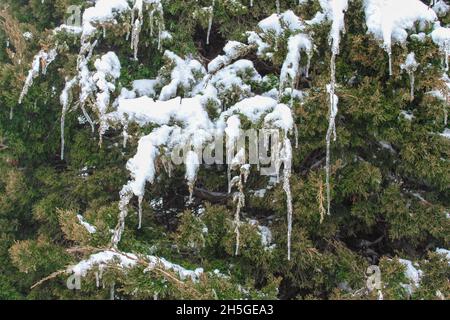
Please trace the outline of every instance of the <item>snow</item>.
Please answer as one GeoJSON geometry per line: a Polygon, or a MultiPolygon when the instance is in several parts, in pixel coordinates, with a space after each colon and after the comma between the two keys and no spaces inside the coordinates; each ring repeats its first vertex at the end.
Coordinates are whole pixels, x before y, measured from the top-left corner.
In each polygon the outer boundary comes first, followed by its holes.
{"type": "Polygon", "coordinates": [[[433,4],[432,8],[436,13],[439,16],[445,16],[450,10],[450,5],[446,4],[445,1],[446,0],[437,0],[435,1],[434,2],[434,6],[433,4]]]}
{"type": "Polygon", "coordinates": [[[57,57],[57,53],[56,49],[52,49],[48,52],[42,50],[35,56],[33,60],[31,69],[29,71],[22,90],[18,103],[21,104],[24,98],[28,92],[33,83],[33,80],[38,77],[40,73],[45,75],[48,67],[57,57]]]}
{"type": "Polygon", "coordinates": [[[445,63],[446,67],[445,71],[449,71],[449,66],[448,57],[450,54],[450,28],[446,28],[442,27],[438,26],[440,27],[435,28],[431,34],[431,37],[434,43],[439,46],[440,50],[444,53],[445,63]]]}
{"type": "Polygon", "coordinates": [[[446,258],[449,262],[450,265],[450,250],[439,248],[437,248],[436,251],[436,253],[440,254],[446,257],[446,258]]]}
{"type": "Polygon", "coordinates": [[[214,14],[214,10],[215,0],[212,0],[212,2],[211,6],[207,7],[206,10],[208,11],[209,15],[208,22],[208,26],[206,43],[208,46],[209,44],[210,37],[212,26],[214,14]]]}
{"type": "Polygon", "coordinates": [[[414,292],[416,288],[418,288],[420,284],[420,280],[423,274],[423,272],[419,269],[409,260],[403,259],[399,259],[399,261],[405,268],[405,276],[411,281],[412,285],[408,284],[403,285],[410,295],[414,292]]]}
{"type": "MultiPolygon", "coordinates": [[[[112,238],[112,247],[117,247],[122,234],[130,200],[135,196],[139,198],[139,226],[141,225],[142,205],[146,184],[156,181],[158,160],[165,163],[181,149],[183,153],[179,164],[185,164],[185,175],[191,198],[200,163],[197,150],[212,142],[216,135],[228,135],[227,154],[231,156],[228,171],[230,188],[237,187],[235,220],[237,237],[236,254],[239,248],[240,211],[245,201],[244,186],[251,167],[246,163],[245,150],[236,150],[236,143],[242,134],[240,122],[243,118],[262,128],[278,129],[282,136],[273,156],[276,163],[276,182],[282,181],[287,198],[288,244],[288,258],[290,258],[293,207],[290,186],[292,147],[288,135],[297,132],[292,112],[293,98],[302,100],[304,93],[295,89],[295,82],[302,73],[307,75],[314,47],[314,36],[306,27],[330,21],[329,43],[331,52],[330,71],[330,82],[326,89],[329,96],[329,124],[326,137],[327,156],[326,161],[328,213],[330,213],[331,194],[330,187],[331,162],[330,147],[332,138],[336,139],[336,121],[338,106],[335,60],[338,54],[342,35],[345,31],[345,16],[349,0],[319,0],[321,10],[311,20],[304,22],[291,9],[281,13],[278,0],[277,12],[259,22],[256,31],[247,32],[247,44],[235,41],[228,41],[221,53],[206,66],[191,56],[183,58],[171,51],[164,51],[166,65],[155,79],[139,79],[132,82],[131,88],[122,88],[116,100],[111,101],[117,94],[116,89],[121,73],[120,60],[114,52],[94,56],[93,50],[101,40],[94,40],[97,32],[107,23],[115,24],[126,14],[131,14],[131,46],[133,57],[137,60],[141,28],[149,26],[151,37],[156,30],[159,50],[163,39],[168,39],[172,36],[165,30],[162,3],[158,0],[99,0],[84,12],[82,28],[61,25],[55,32],[65,31],[81,35],[81,45],[75,78],[68,79],[60,97],[62,107],[61,126],[61,159],[64,155],[64,115],[69,111],[72,91],[79,92],[78,100],[85,119],[95,128],[85,109],[92,102],[101,137],[110,126],[122,125],[123,129],[124,147],[128,138],[128,125],[135,124],[142,127],[152,125],[154,131],[139,138],[136,154],[126,163],[131,177],[121,190],[119,223],[112,238]],[[287,39],[287,54],[280,71],[280,86],[260,95],[253,92],[250,83],[262,84],[265,80],[259,74],[250,60],[240,59],[255,48],[259,57],[272,58],[281,37],[287,39]],[[218,111],[218,117],[211,119],[207,111],[208,102],[218,111]],[[280,98],[291,96],[291,105],[280,103],[280,98]],[[308,60],[306,68],[300,65],[304,52],[308,60]],[[231,180],[232,170],[238,175],[231,180]]],[[[445,55],[447,70],[450,50],[450,33],[448,28],[441,27],[436,18],[449,8],[443,1],[438,1],[430,8],[418,0],[362,0],[368,32],[379,41],[391,59],[391,48],[394,43],[405,44],[410,32],[418,40],[426,39],[425,27],[434,24],[434,31],[429,35],[445,55]]],[[[34,59],[20,98],[20,103],[34,80],[56,58],[56,50],[41,51],[34,59]]],[[[419,66],[412,51],[400,68],[410,75],[412,100],[414,96],[414,73],[419,66]]],[[[209,43],[215,1],[211,0],[207,37],[209,43]]],[[[96,257],[97,261],[112,259],[112,252],[103,256],[96,257]]],[[[450,138],[447,128],[442,135],[450,138]]],[[[401,113],[407,118],[411,118],[409,114],[401,113]]]]}
{"type": "Polygon", "coordinates": [[[448,128],[446,128],[440,135],[445,138],[448,139],[450,139],[450,129],[448,128]]]}
{"type": "Polygon", "coordinates": [[[295,15],[293,11],[289,10],[280,14],[274,14],[262,20],[258,24],[258,32],[252,31],[247,32],[248,43],[256,47],[258,56],[270,57],[274,54],[268,51],[271,47],[267,41],[267,40],[274,36],[276,42],[278,37],[280,37],[286,34],[296,34],[304,30],[306,26],[300,18],[295,15]]]}
{"type": "Polygon", "coordinates": [[[291,258],[291,245],[293,216],[293,212],[292,197],[290,186],[291,169],[292,163],[292,149],[291,144],[289,139],[285,138],[283,148],[281,152],[281,157],[284,165],[283,184],[283,189],[286,194],[287,213],[288,229],[287,235],[288,241],[288,260],[292,259],[291,258]]]}
{"type": "Polygon", "coordinates": [[[161,40],[171,38],[170,34],[165,30],[162,5],[160,0],[135,0],[134,4],[131,10],[131,24],[132,28],[131,39],[131,47],[133,50],[134,60],[138,60],[138,50],[140,38],[140,34],[144,23],[144,8],[150,11],[148,15],[150,20],[149,22],[151,30],[149,35],[153,36],[153,31],[155,24],[158,29],[158,49],[161,49],[161,40]],[[136,16],[136,11],[137,13],[137,19],[136,16]]]}
{"type": "Polygon", "coordinates": [[[394,43],[404,44],[408,36],[408,31],[413,30],[417,23],[419,23],[419,29],[423,29],[424,25],[435,22],[437,19],[436,13],[426,5],[419,0],[364,0],[364,7],[368,32],[374,36],[378,40],[382,43],[382,48],[388,53],[390,61],[390,74],[392,74],[391,57],[392,52],[391,48],[394,43]]]}
{"type": "Polygon", "coordinates": [[[134,267],[139,263],[145,262],[148,266],[143,272],[148,272],[156,268],[161,268],[165,270],[175,272],[179,277],[183,281],[187,279],[197,282],[204,272],[202,268],[198,268],[194,270],[188,270],[179,265],[170,262],[166,259],[150,255],[140,257],[131,253],[124,253],[114,250],[108,250],[93,254],[87,259],[82,261],[75,265],[71,266],[67,269],[67,273],[72,273],[80,277],[85,277],[88,273],[88,272],[97,267],[101,272],[111,265],[121,268],[125,271],[134,267]]]}
{"type": "Polygon", "coordinates": [[[78,26],[75,26],[63,24],[53,30],[53,33],[56,34],[63,32],[76,35],[80,34],[83,32],[83,28],[78,26]]]}
{"type": "Polygon", "coordinates": [[[81,277],[85,277],[90,270],[97,266],[101,269],[105,268],[108,263],[112,263],[116,261],[116,265],[122,268],[130,268],[136,265],[137,256],[133,254],[129,254],[125,255],[114,251],[109,250],[90,255],[88,259],[82,261],[75,265],[68,268],[68,272],[70,272],[76,275],[81,277]]]}
{"type": "Polygon", "coordinates": [[[148,271],[156,267],[162,266],[166,270],[170,270],[178,274],[181,280],[191,279],[193,282],[197,282],[201,276],[204,272],[203,268],[197,268],[194,270],[190,270],[186,269],[179,265],[172,263],[165,259],[153,256],[147,256],[147,259],[150,261],[149,266],[146,270],[148,271]]]}
{"type": "Polygon", "coordinates": [[[291,109],[287,105],[283,104],[277,104],[271,113],[267,114],[264,119],[264,124],[271,124],[270,127],[282,129],[286,134],[293,129],[294,123],[291,109]]]}
{"type": "Polygon", "coordinates": [[[288,41],[288,52],[285,60],[282,66],[280,77],[280,85],[286,84],[292,86],[292,82],[296,80],[298,76],[299,72],[299,65],[302,51],[305,51],[308,57],[308,62],[312,55],[313,45],[311,39],[307,35],[303,34],[296,34],[298,35],[291,36],[288,41]]]}
{"type": "Polygon", "coordinates": [[[96,98],[96,102],[95,106],[100,120],[100,136],[102,136],[106,130],[108,125],[107,126],[105,118],[110,102],[110,94],[115,91],[114,81],[120,77],[121,71],[121,65],[117,55],[113,52],[108,52],[99,59],[95,61],[94,65],[97,71],[92,75],[92,79],[97,88],[96,98]]]}
{"type": "Polygon", "coordinates": [[[339,54],[339,48],[341,36],[341,32],[345,32],[345,26],[344,17],[348,7],[348,0],[318,0],[324,12],[326,18],[332,22],[329,38],[333,54],[339,54]]]}
{"type": "Polygon", "coordinates": [[[97,233],[96,232],[96,227],[92,225],[85,221],[84,217],[81,215],[77,215],[77,217],[81,225],[91,234],[97,233]]]}
{"type": "Polygon", "coordinates": [[[404,63],[400,66],[402,70],[411,71],[416,71],[419,65],[416,60],[414,52],[412,52],[408,54],[404,63]]]}
{"type": "Polygon", "coordinates": [[[339,98],[334,94],[334,90],[331,84],[327,86],[327,90],[329,94],[330,98],[330,104],[329,124],[326,136],[326,181],[327,203],[327,212],[330,216],[331,208],[331,189],[330,185],[331,167],[331,155],[330,151],[331,145],[331,139],[333,135],[335,141],[336,139],[336,126],[335,122],[338,111],[338,104],[339,98]]]}
{"type": "Polygon", "coordinates": [[[66,114],[68,111],[70,106],[70,102],[69,100],[70,96],[70,92],[77,82],[77,78],[76,77],[68,81],[67,81],[63,90],[60,96],[60,102],[62,106],[61,121],[61,154],[60,156],[62,161],[64,159],[65,137],[65,118],[66,114]]]}
{"type": "Polygon", "coordinates": [[[159,154],[160,156],[159,147],[163,145],[184,145],[190,143],[195,147],[200,147],[207,141],[212,138],[213,125],[209,119],[206,111],[201,103],[200,97],[188,98],[185,99],[177,98],[166,101],[156,101],[145,96],[140,98],[120,100],[117,111],[109,114],[109,118],[116,119],[122,119],[126,113],[129,118],[141,125],[153,123],[162,126],[148,135],[140,139],[136,155],[128,161],[127,167],[131,172],[134,179],[130,185],[135,195],[138,196],[143,195],[145,183],[148,182],[153,183],[156,174],[154,163],[159,154]],[[184,123],[186,127],[182,130],[179,128],[173,128],[166,125],[172,120],[184,123]]]}
{"type": "Polygon", "coordinates": [[[273,239],[271,230],[266,226],[260,225],[260,223],[256,220],[249,220],[249,224],[252,225],[256,226],[261,237],[261,244],[266,250],[270,250],[274,248],[271,244],[273,239]]]}
{"type": "Polygon", "coordinates": [[[94,25],[100,24],[114,20],[117,14],[120,14],[130,10],[130,8],[127,0],[97,0],[94,6],[87,9],[84,12],[82,22],[83,20],[83,26],[82,37],[86,38],[90,36],[98,30],[94,25]]]}
{"type": "Polygon", "coordinates": [[[31,40],[33,38],[33,34],[31,32],[27,31],[28,32],[25,32],[22,34],[25,39],[27,40],[31,40]]]}
{"type": "Polygon", "coordinates": [[[156,91],[155,86],[159,84],[159,81],[155,79],[142,79],[140,80],[134,80],[132,84],[133,90],[139,97],[143,96],[154,97],[156,96],[156,91]]]}
{"type": "Polygon", "coordinates": [[[238,58],[244,48],[246,48],[246,45],[240,42],[234,41],[228,41],[223,50],[226,55],[219,55],[211,61],[208,65],[208,72],[211,73],[217,72],[221,68],[230,64],[232,61],[238,58]]]}

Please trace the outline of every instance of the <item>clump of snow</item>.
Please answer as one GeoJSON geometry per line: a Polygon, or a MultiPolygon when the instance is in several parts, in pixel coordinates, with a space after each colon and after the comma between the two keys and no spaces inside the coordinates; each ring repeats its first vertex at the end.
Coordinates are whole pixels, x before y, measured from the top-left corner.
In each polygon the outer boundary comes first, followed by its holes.
{"type": "Polygon", "coordinates": [[[94,6],[87,9],[84,12],[82,20],[83,22],[83,27],[82,36],[85,40],[92,35],[97,31],[96,25],[111,21],[115,21],[114,20],[117,14],[120,14],[130,10],[130,8],[127,0],[97,0],[94,6]]]}
{"type": "Polygon", "coordinates": [[[449,66],[448,57],[450,54],[450,28],[438,27],[436,28],[435,28],[431,34],[431,37],[434,43],[439,46],[440,50],[444,53],[445,63],[445,71],[449,71],[449,66]]]}
{"type": "Polygon", "coordinates": [[[436,251],[436,253],[440,254],[446,257],[446,258],[449,262],[450,265],[450,250],[439,248],[437,248],[436,251]]]}
{"type": "Polygon", "coordinates": [[[271,230],[266,226],[260,225],[260,223],[256,220],[249,220],[249,224],[256,226],[261,237],[261,244],[266,250],[270,250],[274,248],[273,244],[272,246],[272,241],[273,239],[271,230]]]}
{"type": "Polygon", "coordinates": [[[330,43],[332,50],[333,54],[338,54],[341,36],[341,32],[345,32],[345,24],[344,19],[348,6],[348,0],[318,0],[323,10],[325,17],[332,22],[329,38],[330,43]]]}
{"type": "Polygon", "coordinates": [[[97,233],[96,232],[96,227],[92,225],[85,221],[84,217],[81,215],[77,215],[77,218],[82,226],[86,228],[87,231],[91,234],[97,233]]]}
{"type": "Polygon", "coordinates": [[[297,78],[299,73],[301,53],[303,51],[305,52],[308,58],[308,65],[307,69],[309,69],[309,65],[313,50],[313,45],[311,39],[307,35],[303,34],[296,34],[298,35],[291,36],[288,41],[288,52],[285,60],[282,66],[280,77],[280,85],[284,85],[287,84],[293,87],[292,83],[294,83],[297,78]]]}
{"type": "Polygon", "coordinates": [[[269,39],[275,37],[275,41],[284,34],[295,34],[305,30],[305,25],[299,17],[295,15],[293,11],[289,10],[281,14],[273,14],[267,18],[264,19],[258,23],[258,32],[253,31],[247,32],[248,39],[248,43],[256,47],[258,56],[270,58],[273,54],[273,52],[268,52],[271,47],[269,39]]]}
{"type": "Polygon", "coordinates": [[[165,51],[164,57],[172,62],[175,66],[171,73],[171,81],[167,85],[162,88],[159,98],[159,100],[168,100],[172,98],[176,97],[178,90],[181,88],[187,91],[192,88],[194,83],[196,82],[195,76],[195,72],[204,74],[205,72],[204,68],[197,60],[193,59],[189,59],[185,60],[170,51],[165,51]]]}
{"type": "Polygon", "coordinates": [[[435,11],[438,16],[445,16],[450,10],[450,5],[449,5],[444,1],[446,0],[436,0],[434,1],[432,0],[434,4],[432,5],[432,9],[435,11]]]}
{"type": "Polygon", "coordinates": [[[440,135],[445,138],[450,139],[450,129],[448,128],[446,128],[440,135]]]}
{"type": "Polygon", "coordinates": [[[392,66],[391,59],[393,43],[399,43],[404,44],[408,36],[408,31],[413,30],[418,22],[420,30],[427,24],[434,23],[437,19],[436,13],[419,0],[364,0],[364,7],[366,19],[366,23],[369,33],[382,43],[382,48],[389,54],[390,70],[392,76],[392,66]]]}
{"type": "Polygon", "coordinates": [[[414,293],[415,289],[419,287],[420,283],[420,280],[423,274],[423,272],[414,265],[410,260],[403,259],[399,259],[400,263],[405,266],[405,276],[410,280],[411,284],[405,284],[404,286],[407,291],[411,295],[414,293]]]}
{"type": "Polygon", "coordinates": [[[155,86],[159,84],[159,81],[155,79],[142,79],[140,80],[134,80],[132,84],[133,90],[137,95],[137,96],[141,97],[142,96],[155,97],[156,93],[156,91],[155,86]]]}

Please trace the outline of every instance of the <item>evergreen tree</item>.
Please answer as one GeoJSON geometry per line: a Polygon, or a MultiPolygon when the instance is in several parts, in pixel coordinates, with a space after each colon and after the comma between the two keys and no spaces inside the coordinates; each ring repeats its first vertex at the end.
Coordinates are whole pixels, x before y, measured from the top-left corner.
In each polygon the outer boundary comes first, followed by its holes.
{"type": "Polygon", "coordinates": [[[441,299],[450,298],[450,177],[450,128],[448,124],[450,32],[450,6],[447,1],[381,0],[170,0],[0,0],[0,215],[0,299],[441,299]],[[238,143],[244,131],[272,134],[262,142],[271,146],[270,158],[276,169],[267,177],[247,156],[254,146],[238,143]],[[223,150],[228,163],[211,165],[199,164],[197,151],[208,149],[221,134],[227,138],[223,150]],[[171,161],[182,148],[181,165],[171,161]]]}

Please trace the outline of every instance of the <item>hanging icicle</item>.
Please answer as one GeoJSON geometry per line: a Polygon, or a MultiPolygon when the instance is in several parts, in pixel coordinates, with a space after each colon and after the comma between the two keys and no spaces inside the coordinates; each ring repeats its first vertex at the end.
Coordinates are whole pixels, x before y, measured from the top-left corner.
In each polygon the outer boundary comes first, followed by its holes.
{"type": "Polygon", "coordinates": [[[320,3],[329,20],[333,21],[332,22],[329,38],[331,48],[330,75],[331,80],[329,85],[327,85],[327,91],[329,94],[330,105],[329,112],[329,125],[326,136],[326,179],[327,201],[327,212],[329,216],[331,213],[331,189],[330,185],[331,165],[331,136],[334,135],[334,142],[336,139],[336,128],[335,121],[338,110],[338,98],[335,93],[336,83],[336,57],[339,53],[339,49],[341,37],[341,33],[345,33],[345,13],[348,7],[348,0],[321,0],[320,3]]]}
{"type": "Polygon", "coordinates": [[[67,112],[68,112],[70,105],[70,92],[74,86],[78,83],[78,81],[77,77],[75,77],[69,81],[66,82],[65,87],[62,92],[60,96],[60,102],[62,106],[61,121],[60,119],[61,125],[61,152],[60,156],[61,160],[64,160],[65,138],[65,117],[67,112]]]}
{"type": "Polygon", "coordinates": [[[193,199],[193,195],[195,183],[197,178],[197,174],[199,169],[200,161],[198,154],[195,152],[190,150],[187,154],[185,162],[186,170],[185,178],[186,178],[189,190],[189,203],[191,203],[193,199]]]}
{"type": "Polygon", "coordinates": [[[236,256],[239,255],[240,241],[240,225],[241,223],[240,218],[240,214],[241,210],[245,205],[245,198],[244,187],[249,175],[250,171],[250,164],[245,164],[245,150],[241,149],[233,160],[231,165],[232,169],[239,169],[240,171],[238,176],[234,177],[231,181],[231,187],[237,186],[238,192],[235,193],[233,199],[236,204],[236,209],[234,219],[235,232],[236,236],[235,253],[236,256]]]}
{"type": "Polygon", "coordinates": [[[128,205],[133,196],[133,192],[129,183],[122,188],[120,192],[119,210],[120,210],[119,216],[119,220],[115,229],[113,235],[111,239],[111,245],[113,248],[117,248],[122,236],[123,232],[125,229],[125,220],[128,214],[128,205]]]}
{"type": "Polygon", "coordinates": [[[56,49],[52,49],[48,52],[42,50],[34,57],[31,70],[30,68],[21,93],[19,99],[18,103],[21,104],[24,98],[28,92],[33,83],[34,79],[39,76],[39,74],[45,75],[48,67],[57,57],[57,53],[56,49]]]}
{"type": "Polygon", "coordinates": [[[417,69],[419,65],[420,64],[416,61],[414,52],[412,52],[408,54],[404,64],[401,64],[401,70],[402,70],[406,71],[410,79],[410,101],[412,102],[414,99],[415,76],[414,74],[417,69]]]}
{"type": "Polygon", "coordinates": [[[142,210],[143,212],[142,208],[143,196],[139,196],[138,199],[138,216],[139,220],[138,225],[138,229],[141,229],[142,225],[142,210]]]}
{"type": "Polygon", "coordinates": [[[210,37],[212,26],[213,21],[214,13],[215,0],[212,0],[212,2],[211,6],[207,8],[209,14],[208,21],[208,26],[206,44],[209,45],[210,43],[210,37]]]}
{"type": "Polygon", "coordinates": [[[290,185],[291,170],[292,164],[292,148],[290,140],[287,138],[284,139],[283,148],[281,154],[282,159],[284,168],[283,169],[283,189],[286,195],[287,212],[288,234],[287,232],[288,252],[288,260],[291,260],[292,225],[293,223],[293,210],[292,197],[290,185]]]}

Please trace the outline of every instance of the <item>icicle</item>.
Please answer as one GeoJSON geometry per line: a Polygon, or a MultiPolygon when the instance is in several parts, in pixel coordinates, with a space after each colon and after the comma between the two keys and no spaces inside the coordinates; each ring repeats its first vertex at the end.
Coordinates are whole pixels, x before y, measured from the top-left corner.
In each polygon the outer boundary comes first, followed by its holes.
{"type": "Polygon", "coordinates": [[[129,139],[128,128],[128,121],[125,121],[123,125],[123,129],[122,133],[123,137],[123,148],[125,149],[127,145],[128,137],[129,139]]]}
{"type": "Polygon", "coordinates": [[[138,56],[139,38],[141,30],[142,23],[140,19],[138,18],[135,22],[133,27],[132,28],[131,44],[131,48],[133,49],[134,56],[134,60],[138,61],[138,56]]]}
{"type": "Polygon", "coordinates": [[[410,101],[412,102],[414,99],[414,95],[415,77],[414,73],[417,69],[419,65],[416,60],[414,52],[410,52],[407,56],[405,63],[400,66],[402,70],[404,70],[408,73],[410,80],[410,101]]]}
{"type": "Polygon", "coordinates": [[[234,200],[237,204],[234,220],[236,240],[235,243],[235,256],[239,256],[240,240],[240,229],[239,231],[240,223],[240,211],[242,204],[243,199],[241,194],[240,192],[235,195],[234,200]]]}
{"type": "Polygon", "coordinates": [[[414,99],[414,91],[415,81],[415,77],[414,72],[409,72],[410,80],[410,101],[412,102],[414,99]]]}
{"type": "Polygon", "coordinates": [[[104,283],[103,276],[104,268],[106,268],[102,265],[100,265],[99,268],[99,272],[98,277],[100,282],[101,280],[102,284],[103,289],[104,287],[104,283]]]}
{"type": "MultiPolygon", "coordinates": [[[[231,182],[232,186],[237,185],[238,189],[234,196],[234,200],[237,204],[234,219],[235,231],[236,237],[235,252],[235,256],[239,255],[240,241],[240,232],[239,228],[241,223],[240,220],[240,214],[241,210],[245,205],[245,199],[244,186],[248,178],[250,171],[250,164],[245,164],[240,167],[240,172],[239,176],[234,177],[231,182]]],[[[242,148],[234,160],[233,167],[234,168],[244,161],[245,161],[245,150],[242,148]]]]}
{"type": "Polygon", "coordinates": [[[307,63],[305,75],[306,78],[309,78],[309,74],[311,63],[312,56],[312,52],[307,52],[307,63]]]}
{"type": "Polygon", "coordinates": [[[154,30],[154,16],[155,10],[153,10],[149,13],[150,27],[150,36],[153,36],[154,30]]]}
{"type": "Polygon", "coordinates": [[[45,75],[48,67],[55,59],[57,55],[56,49],[51,49],[48,53],[42,50],[35,56],[32,63],[32,67],[29,71],[26,79],[21,93],[19,99],[18,103],[21,104],[24,98],[28,92],[32,84],[34,79],[39,76],[39,73],[45,75]]]}
{"type": "Polygon", "coordinates": [[[446,102],[443,107],[444,109],[444,126],[447,126],[448,122],[448,111],[447,109],[450,104],[449,102],[450,102],[448,91],[446,91],[445,96],[445,100],[446,102]]]}
{"type": "Polygon", "coordinates": [[[285,191],[287,204],[287,213],[288,231],[287,235],[288,249],[288,260],[292,259],[291,258],[291,239],[292,231],[293,213],[292,196],[290,187],[290,183],[292,160],[292,149],[290,141],[287,137],[284,140],[284,146],[282,152],[282,157],[284,166],[283,175],[283,190],[285,191]]]}
{"type": "Polygon", "coordinates": [[[138,199],[138,216],[139,218],[138,229],[141,229],[142,225],[142,208],[143,196],[139,196],[138,199]]]}
{"type": "Polygon", "coordinates": [[[70,91],[73,87],[78,81],[76,77],[71,80],[67,82],[66,81],[65,87],[62,92],[60,98],[60,102],[62,106],[61,123],[61,152],[60,156],[61,160],[64,160],[65,138],[65,116],[69,109],[69,95],[70,91]]]}
{"type": "Polygon", "coordinates": [[[114,281],[111,285],[110,290],[110,300],[115,300],[115,285],[114,281]]]}
{"type": "Polygon", "coordinates": [[[60,122],[61,122],[60,127],[61,125],[61,148],[60,159],[63,160],[64,160],[64,156],[65,140],[65,116],[68,108],[64,107],[63,108],[60,122]]]}
{"type": "Polygon", "coordinates": [[[158,25],[158,50],[161,50],[162,48],[162,43],[161,39],[162,31],[162,26],[160,22],[158,25]]]}
{"type": "Polygon", "coordinates": [[[96,287],[99,288],[99,283],[100,285],[99,280],[100,282],[99,278],[99,274],[97,270],[95,273],[96,285],[96,287]]]}
{"type": "Polygon", "coordinates": [[[185,178],[186,178],[189,190],[189,203],[191,203],[193,199],[193,195],[195,184],[197,178],[197,174],[199,169],[200,161],[199,157],[196,152],[195,152],[191,150],[187,153],[185,162],[186,170],[185,178]]]}
{"type": "Polygon", "coordinates": [[[212,27],[214,12],[214,10],[215,0],[213,0],[212,3],[212,5],[208,8],[209,14],[208,26],[207,35],[206,44],[209,45],[210,36],[212,27]]]}
{"type": "Polygon", "coordinates": [[[250,0],[250,7],[253,7],[253,0],[250,0]]]}
{"type": "Polygon", "coordinates": [[[326,136],[326,178],[327,200],[327,212],[329,216],[331,213],[331,189],[330,185],[331,165],[331,137],[334,136],[333,140],[336,141],[336,128],[335,121],[338,110],[338,98],[335,94],[336,80],[336,57],[339,53],[339,48],[341,37],[341,32],[345,33],[345,13],[348,7],[348,0],[335,0],[337,1],[320,2],[322,8],[328,11],[328,17],[332,22],[329,38],[331,48],[330,75],[331,81],[327,88],[330,98],[329,125],[326,136]]]}
{"type": "Polygon", "coordinates": [[[330,97],[329,125],[327,132],[326,139],[326,181],[327,203],[327,214],[330,215],[331,213],[331,189],[330,185],[331,165],[331,138],[333,134],[335,142],[336,138],[336,131],[335,120],[338,110],[338,98],[333,91],[335,90],[333,80],[332,83],[326,87],[330,97]]]}
{"type": "Polygon", "coordinates": [[[137,60],[139,42],[140,34],[143,23],[143,0],[136,0],[132,9],[131,24],[132,31],[131,34],[131,49],[133,49],[134,56],[134,60],[137,60]],[[136,20],[135,19],[136,11],[138,12],[138,16],[136,20]]]}
{"type": "Polygon", "coordinates": [[[389,64],[389,75],[391,76],[393,75],[392,62],[392,54],[389,50],[388,54],[389,64]]]}
{"type": "Polygon", "coordinates": [[[130,201],[133,196],[133,193],[130,184],[126,184],[122,189],[120,193],[119,210],[120,210],[118,223],[114,231],[113,235],[111,239],[111,244],[113,248],[117,248],[119,242],[120,242],[122,234],[125,228],[125,219],[128,214],[128,205],[130,201]]]}
{"type": "Polygon", "coordinates": [[[280,1],[278,0],[276,0],[276,5],[277,15],[280,15],[280,1]]]}

